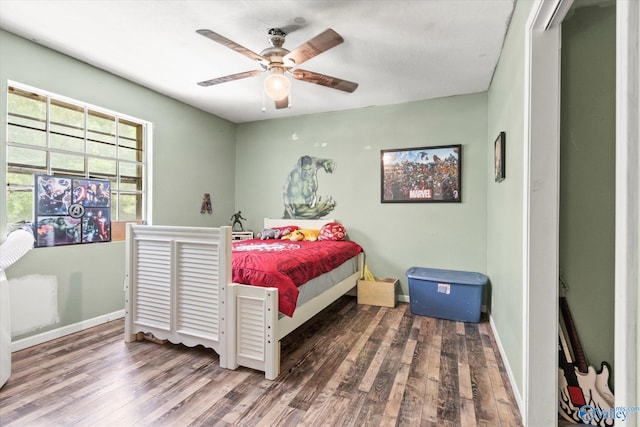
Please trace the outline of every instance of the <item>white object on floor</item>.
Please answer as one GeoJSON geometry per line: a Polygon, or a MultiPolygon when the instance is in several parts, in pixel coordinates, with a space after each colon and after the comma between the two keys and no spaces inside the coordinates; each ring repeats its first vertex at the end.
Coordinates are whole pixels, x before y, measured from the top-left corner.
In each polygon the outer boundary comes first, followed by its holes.
{"type": "Polygon", "coordinates": [[[10,294],[9,285],[4,271],[28,252],[33,246],[34,239],[33,234],[25,230],[16,230],[8,235],[6,241],[0,245],[0,388],[4,385],[10,376],[11,370],[11,325],[10,294]]]}
{"type": "Polygon", "coordinates": [[[4,271],[0,269],[0,387],[2,387],[9,378],[11,371],[11,330],[9,296],[9,286],[4,271]]]}

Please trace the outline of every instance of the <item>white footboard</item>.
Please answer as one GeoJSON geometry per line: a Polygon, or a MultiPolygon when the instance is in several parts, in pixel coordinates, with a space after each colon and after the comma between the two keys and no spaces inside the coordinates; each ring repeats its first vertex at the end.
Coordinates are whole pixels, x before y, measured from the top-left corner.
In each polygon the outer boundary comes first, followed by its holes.
{"type": "Polygon", "coordinates": [[[139,333],[152,334],[155,339],[184,344],[188,346],[202,345],[215,350],[220,355],[220,366],[228,368],[227,321],[227,284],[231,276],[231,227],[212,228],[129,225],[127,231],[125,301],[125,342],[135,341],[139,333]]]}
{"type": "Polygon", "coordinates": [[[200,345],[213,349],[220,355],[220,367],[232,369],[242,366],[264,371],[266,379],[275,379],[280,373],[280,340],[355,286],[363,271],[363,254],[359,256],[358,271],[340,283],[297,308],[292,318],[284,317],[278,318],[278,292],[276,288],[267,288],[231,283],[231,227],[209,228],[189,227],[128,225],[127,229],[125,297],[125,341],[130,342],[145,337],[193,346],[200,345]]]}
{"type": "Polygon", "coordinates": [[[357,280],[362,278],[364,267],[364,254],[359,254],[358,259],[358,271],[354,273],[336,285],[296,308],[293,317],[279,316],[278,311],[278,292],[276,288],[265,288],[233,283],[229,286],[229,301],[235,300],[234,313],[230,318],[235,318],[235,340],[229,340],[229,345],[235,348],[229,351],[229,365],[235,368],[238,365],[264,371],[266,379],[275,379],[280,373],[280,340],[342,296],[357,285],[357,280]]]}
{"type": "Polygon", "coordinates": [[[267,379],[275,379],[279,374],[279,340],[277,336],[278,304],[278,288],[268,288],[232,283],[229,287],[229,300],[235,301],[232,314],[230,318],[235,320],[235,333],[228,342],[229,347],[229,364],[232,369],[239,365],[263,371],[267,379]]]}

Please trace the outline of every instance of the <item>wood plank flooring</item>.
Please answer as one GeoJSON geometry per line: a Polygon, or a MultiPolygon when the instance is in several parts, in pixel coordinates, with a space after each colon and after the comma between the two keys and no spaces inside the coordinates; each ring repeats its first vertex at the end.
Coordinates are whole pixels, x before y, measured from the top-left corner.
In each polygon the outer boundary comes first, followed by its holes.
{"type": "Polygon", "coordinates": [[[123,320],[118,320],[14,353],[11,376],[0,392],[0,426],[276,426],[521,426],[521,420],[496,343],[488,323],[470,324],[412,315],[406,302],[392,308],[357,305],[354,297],[344,296],[283,340],[281,374],[276,381],[264,380],[264,373],[244,368],[233,371],[219,368],[217,354],[211,350],[170,344],[160,345],[145,341],[126,344],[123,340],[123,320]]]}

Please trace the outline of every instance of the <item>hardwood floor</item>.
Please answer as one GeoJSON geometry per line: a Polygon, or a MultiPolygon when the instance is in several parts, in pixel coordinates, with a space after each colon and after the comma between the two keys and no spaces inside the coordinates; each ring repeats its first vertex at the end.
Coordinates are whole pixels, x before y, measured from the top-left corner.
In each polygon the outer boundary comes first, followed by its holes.
{"type": "Polygon", "coordinates": [[[219,368],[217,354],[211,350],[170,344],[160,345],[145,341],[127,344],[123,340],[123,319],[13,353],[12,376],[0,391],[0,426],[128,426],[132,425],[283,426],[522,426],[520,416],[489,323],[470,324],[412,315],[406,302],[393,309],[356,304],[355,297],[344,296],[282,341],[282,372],[276,381],[265,380],[263,373],[244,368],[233,371],[219,368]]]}

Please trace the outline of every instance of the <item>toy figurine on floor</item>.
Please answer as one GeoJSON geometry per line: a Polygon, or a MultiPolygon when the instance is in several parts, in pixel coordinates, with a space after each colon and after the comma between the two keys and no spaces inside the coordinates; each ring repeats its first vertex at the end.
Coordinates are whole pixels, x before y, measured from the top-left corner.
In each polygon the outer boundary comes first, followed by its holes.
{"type": "Polygon", "coordinates": [[[210,214],[212,213],[212,205],[210,195],[209,193],[204,193],[204,194],[201,207],[201,214],[203,214],[206,212],[210,214]]]}
{"type": "Polygon", "coordinates": [[[241,212],[241,211],[236,212],[238,213],[233,214],[231,218],[232,224],[232,230],[235,231],[244,231],[242,223],[240,220],[246,220],[246,218],[242,217],[241,212]],[[239,227],[239,230],[236,230],[236,223],[239,227]]]}

